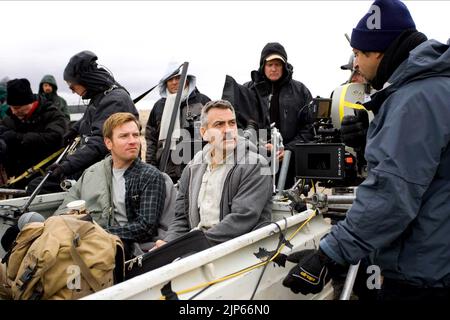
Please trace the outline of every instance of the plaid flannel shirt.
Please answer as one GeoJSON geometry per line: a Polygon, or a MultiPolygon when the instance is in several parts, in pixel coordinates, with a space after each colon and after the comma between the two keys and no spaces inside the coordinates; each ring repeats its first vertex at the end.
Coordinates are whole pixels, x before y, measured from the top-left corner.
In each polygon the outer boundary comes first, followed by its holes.
{"type": "Polygon", "coordinates": [[[127,240],[139,242],[143,242],[151,240],[157,230],[159,219],[164,208],[165,196],[165,183],[164,178],[157,168],[141,161],[140,159],[136,159],[130,167],[124,172],[126,194],[125,192],[125,204],[128,221],[124,226],[111,226],[105,229],[118,236],[123,240],[127,240]]]}

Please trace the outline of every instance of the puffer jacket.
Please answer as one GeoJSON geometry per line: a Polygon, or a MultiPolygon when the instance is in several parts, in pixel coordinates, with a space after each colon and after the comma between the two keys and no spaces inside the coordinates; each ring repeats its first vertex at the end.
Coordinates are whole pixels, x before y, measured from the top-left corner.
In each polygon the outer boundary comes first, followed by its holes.
{"type": "Polygon", "coordinates": [[[0,139],[5,132],[12,131],[17,134],[17,140],[7,145],[8,150],[7,157],[3,162],[9,176],[16,176],[21,174],[27,169],[37,164],[61,148],[63,143],[63,136],[67,129],[67,125],[64,116],[58,108],[49,102],[45,104],[35,101],[37,107],[28,119],[22,121],[18,118],[8,109],[5,117],[0,122],[0,139]]]}

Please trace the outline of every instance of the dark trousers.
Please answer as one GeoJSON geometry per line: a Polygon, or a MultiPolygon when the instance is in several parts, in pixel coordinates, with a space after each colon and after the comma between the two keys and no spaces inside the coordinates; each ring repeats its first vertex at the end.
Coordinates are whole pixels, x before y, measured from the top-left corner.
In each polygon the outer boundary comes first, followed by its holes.
{"type": "Polygon", "coordinates": [[[423,301],[450,302],[450,288],[425,288],[413,286],[397,280],[386,278],[384,278],[383,282],[382,287],[378,296],[378,300],[387,301],[423,301]]]}

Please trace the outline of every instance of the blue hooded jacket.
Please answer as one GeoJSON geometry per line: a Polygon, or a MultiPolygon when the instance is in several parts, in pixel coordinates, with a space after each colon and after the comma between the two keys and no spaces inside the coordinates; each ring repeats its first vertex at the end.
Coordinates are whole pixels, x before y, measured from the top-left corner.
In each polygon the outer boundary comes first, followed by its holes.
{"type": "Polygon", "coordinates": [[[395,71],[382,89],[372,97],[372,101],[381,101],[379,110],[369,127],[365,154],[369,169],[368,177],[357,189],[356,198],[344,221],[334,226],[329,234],[321,240],[320,247],[329,257],[341,264],[354,263],[374,252],[374,263],[380,266],[385,277],[421,287],[450,287],[450,81],[450,47],[430,39],[412,50],[409,56],[395,71]]]}

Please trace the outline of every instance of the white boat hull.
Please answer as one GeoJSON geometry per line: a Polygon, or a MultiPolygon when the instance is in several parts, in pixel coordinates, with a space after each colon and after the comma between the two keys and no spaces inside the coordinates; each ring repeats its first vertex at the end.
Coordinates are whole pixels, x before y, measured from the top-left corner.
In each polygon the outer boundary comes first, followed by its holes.
{"type": "MultiPolygon", "coordinates": [[[[179,299],[243,300],[247,300],[251,298],[263,270],[263,266],[256,267],[235,277],[228,276],[264,261],[254,255],[263,248],[269,252],[278,248],[280,228],[287,239],[310,217],[313,211],[309,210],[295,214],[289,207],[289,202],[274,202],[272,220],[277,223],[278,227],[273,223],[249,233],[157,269],[128,280],[84,298],[88,300],[120,300],[137,299],[152,300],[163,299],[160,289],[170,281],[172,290],[177,293],[179,299]],[[205,289],[208,284],[215,283],[205,289]]],[[[282,281],[294,264],[287,261],[285,267],[278,266],[275,262],[268,262],[253,299],[277,300],[282,299],[333,299],[333,288],[328,284],[323,291],[316,295],[308,295],[294,294],[288,289],[282,286],[282,281]]],[[[292,249],[283,246],[281,253],[288,254],[295,251],[311,248],[317,248],[320,240],[329,230],[331,226],[321,215],[310,220],[290,241],[292,249]]],[[[29,210],[43,213],[47,216],[52,212],[62,203],[65,192],[39,196],[38,195],[29,210]]],[[[0,201],[0,205],[23,206],[28,198],[20,198],[0,201]]],[[[5,219],[1,225],[0,236],[9,225],[5,219]]]]}
{"type": "MultiPolygon", "coordinates": [[[[122,300],[135,299],[146,300],[163,299],[161,292],[162,287],[170,281],[172,290],[178,293],[178,299],[241,300],[250,300],[264,266],[219,282],[202,291],[211,281],[216,281],[261,262],[255,255],[261,247],[271,252],[277,248],[279,237],[279,228],[272,224],[162,267],[131,279],[86,297],[83,299],[102,300],[117,299],[122,300]]],[[[270,261],[266,269],[253,299],[266,299],[270,300],[285,299],[332,299],[333,293],[332,286],[327,286],[319,295],[309,295],[293,294],[289,289],[282,286],[282,281],[294,264],[286,261],[286,267],[281,267],[270,261]]],[[[317,247],[321,237],[329,231],[331,225],[319,216],[314,218],[290,241],[293,246],[292,250],[284,246],[281,252],[287,254],[294,251],[317,247]]],[[[288,238],[313,212],[309,210],[276,222],[285,233],[286,221],[288,226],[286,234],[288,238]]]]}

